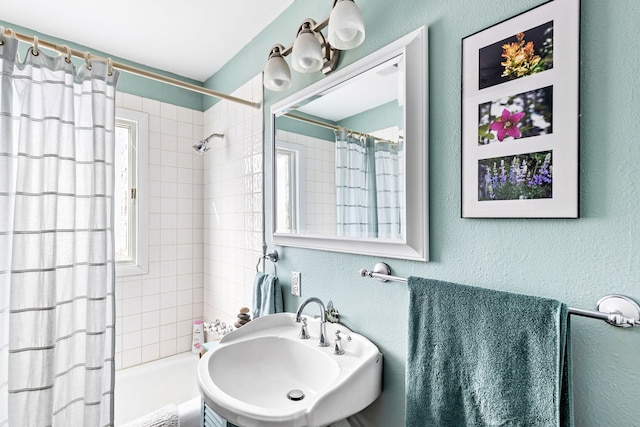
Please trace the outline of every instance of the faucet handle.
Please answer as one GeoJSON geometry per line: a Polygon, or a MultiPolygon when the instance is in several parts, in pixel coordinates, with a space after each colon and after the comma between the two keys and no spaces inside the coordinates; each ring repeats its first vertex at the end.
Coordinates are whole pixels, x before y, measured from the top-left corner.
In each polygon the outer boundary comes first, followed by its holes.
{"type": "MultiPolygon", "coordinates": [[[[340,330],[336,330],[335,333],[335,342],[333,352],[333,354],[340,355],[344,354],[345,352],[342,345],[342,335],[341,337],[342,332],[340,330]]],[[[347,341],[351,341],[351,337],[350,336],[345,334],[345,336],[347,341]]]]}
{"type": "Polygon", "coordinates": [[[342,338],[341,334],[342,335],[344,335],[344,336],[348,342],[352,340],[350,335],[346,334],[345,334],[339,330],[335,330],[336,340],[341,340],[342,338]]]}
{"type": "Polygon", "coordinates": [[[309,339],[310,337],[307,327],[307,319],[304,317],[301,318],[302,324],[301,329],[299,334],[298,337],[298,338],[303,339],[309,339]]]}

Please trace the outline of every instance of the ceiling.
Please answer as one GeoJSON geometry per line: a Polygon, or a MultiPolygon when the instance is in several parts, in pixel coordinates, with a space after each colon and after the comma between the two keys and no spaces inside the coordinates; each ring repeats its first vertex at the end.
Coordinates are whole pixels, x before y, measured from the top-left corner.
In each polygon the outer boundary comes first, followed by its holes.
{"type": "Polygon", "coordinates": [[[295,0],[183,0],[178,2],[167,0],[112,0],[108,2],[99,2],[95,0],[0,0],[1,20],[51,36],[75,43],[125,59],[202,82],[216,72],[289,6],[295,0]]]}
{"type": "Polygon", "coordinates": [[[392,101],[397,100],[399,105],[403,105],[404,99],[403,89],[404,85],[404,73],[399,71],[404,67],[399,64],[401,57],[395,57],[354,77],[310,99],[311,100],[295,110],[337,123],[342,120],[392,101]]]}

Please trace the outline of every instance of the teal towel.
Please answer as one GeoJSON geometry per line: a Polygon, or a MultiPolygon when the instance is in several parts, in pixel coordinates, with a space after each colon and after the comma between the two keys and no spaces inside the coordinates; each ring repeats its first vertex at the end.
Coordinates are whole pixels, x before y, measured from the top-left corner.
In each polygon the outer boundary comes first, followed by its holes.
{"type": "Polygon", "coordinates": [[[253,318],[257,318],[265,315],[282,312],[284,311],[283,299],[278,277],[267,273],[258,272],[255,277],[253,293],[253,318]]]}
{"type": "Polygon", "coordinates": [[[567,306],[558,301],[413,277],[408,279],[409,299],[408,355],[406,371],[406,425],[410,427],[474,427],[478,426],[531,427],[573,426],[570,372],[570,344],[567,306]]]}

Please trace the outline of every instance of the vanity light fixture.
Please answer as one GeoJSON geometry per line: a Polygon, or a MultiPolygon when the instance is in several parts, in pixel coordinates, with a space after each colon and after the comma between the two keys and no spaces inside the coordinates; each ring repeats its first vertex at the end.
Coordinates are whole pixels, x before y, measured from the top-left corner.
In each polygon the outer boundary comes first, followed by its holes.
{"type": "Polygon", "coordinates": [[[365,35],[364,24],[360,11],[353,0],[334,0],[331,14],[318,24],[312,19],[307,19],[302,22],[299,28],[293,45],[286,48],[279,44],[274,45],[271,50],[264,71],[263,83],[266,88],[273,91],[282,91],[291,87],[291,74],[284,57],[292,53],[291,64],[294,70],[303,73],[311,73],[322,70],[325,75],[335,70],[339,56],[339,50],[347,50],[357,47],[363,42],[365,35]],[[320,31],[329,26],[327,39],[320,31]]]}

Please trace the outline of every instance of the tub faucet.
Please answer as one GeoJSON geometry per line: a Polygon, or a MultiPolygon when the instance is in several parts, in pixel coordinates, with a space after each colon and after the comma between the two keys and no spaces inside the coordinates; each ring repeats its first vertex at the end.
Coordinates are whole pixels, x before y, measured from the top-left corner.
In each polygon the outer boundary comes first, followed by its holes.
{"type": "MultiPolygon", "coordinates": [[[[310,297],[301,303],[297,310],[294,320],[299,323],[302,322],[302,312],[308,303],[313,302],[317,303],[320,308],[320,333],[318,342],[318,346],[324,347],[329,346],[329,344],[326,339],[326,318],[325,307],[322,301],[318,298],[314,297],[310,297]]],[[[309,338],[309,335],[301,333],[300,336],[301,339],[309,338]]],[[[306,331],[306,322],[303,322],[302,328],[306,331]]]]}

